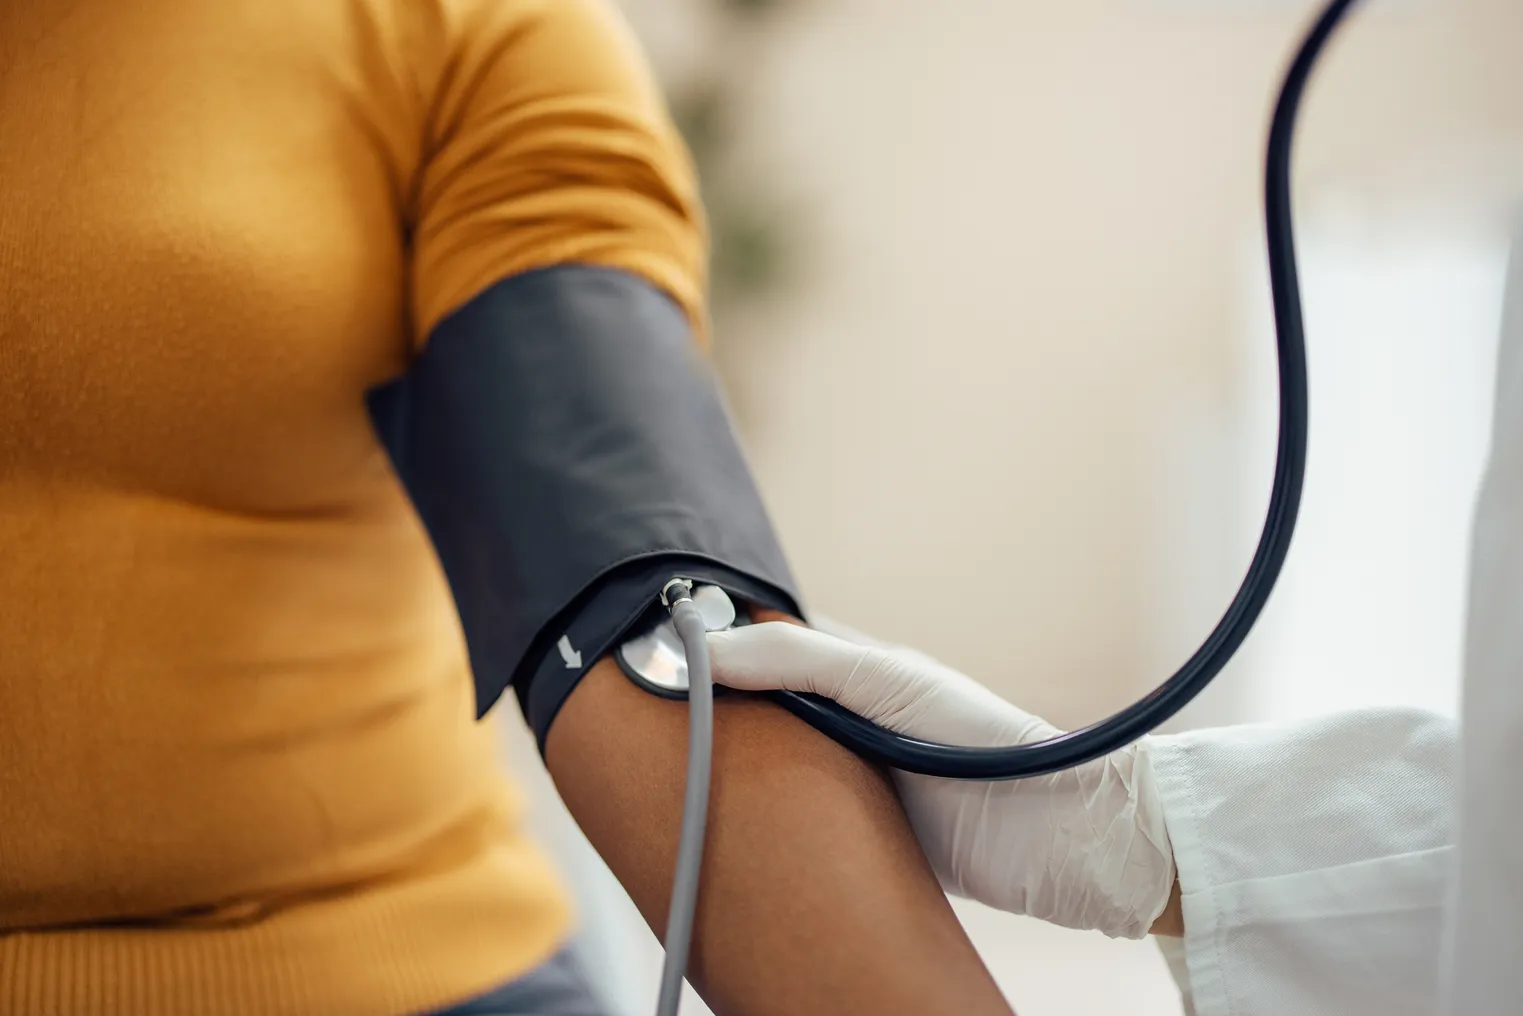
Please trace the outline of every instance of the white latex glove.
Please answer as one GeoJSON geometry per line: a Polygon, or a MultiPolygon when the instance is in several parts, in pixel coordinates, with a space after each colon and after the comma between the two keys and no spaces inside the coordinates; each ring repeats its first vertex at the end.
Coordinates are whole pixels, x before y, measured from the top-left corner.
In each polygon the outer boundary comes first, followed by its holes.
{"type": "MultiPolygon", "coordinates": [[[[1175,879],[1174,862],[1145,742],[1069,771],[1022,780],[999,782],[950,781],[897,772],[893,774],[911,823],[941,883],[948,892],[1070,928],[1099,931],[1111,937],[1143,938],[1166,907],[1175,879]]],[[[978,748],[1043,741],[1060,731],[1012,705],[968,677],[912,650],[861,644],[797,625],[773,622],[709,634],[713,674],[717,683],[744,690],[786,689],[823,695],[883,727],[921,739],[978,748]]]]}

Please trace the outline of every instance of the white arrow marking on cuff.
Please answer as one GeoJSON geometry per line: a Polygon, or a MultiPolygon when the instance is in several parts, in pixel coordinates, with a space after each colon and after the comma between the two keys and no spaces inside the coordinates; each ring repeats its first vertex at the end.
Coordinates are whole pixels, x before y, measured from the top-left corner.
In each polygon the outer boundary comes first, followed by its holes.
{"type": "Polygon", "coordinates": [[[565,663],[567,669],[579,669],[582,665],[582,657],[579,651],[575,650],[570,643],[568,635],[563,635],[556,645],[565,663]]]}

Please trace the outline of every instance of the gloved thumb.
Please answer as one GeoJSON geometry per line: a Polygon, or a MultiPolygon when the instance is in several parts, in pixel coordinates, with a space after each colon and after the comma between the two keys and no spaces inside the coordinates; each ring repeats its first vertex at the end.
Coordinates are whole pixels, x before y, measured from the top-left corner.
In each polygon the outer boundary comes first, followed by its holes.
{"type": "Polygon", "coordinates": [[[868,656],[882,651],[861,646],[810,628],[783,622],[766,622],[720,632],[709,632],[708,641],[714,681],[725,686],[748,691],[783,690],[817,694],[839,700],[850,679],[868,656]]]}

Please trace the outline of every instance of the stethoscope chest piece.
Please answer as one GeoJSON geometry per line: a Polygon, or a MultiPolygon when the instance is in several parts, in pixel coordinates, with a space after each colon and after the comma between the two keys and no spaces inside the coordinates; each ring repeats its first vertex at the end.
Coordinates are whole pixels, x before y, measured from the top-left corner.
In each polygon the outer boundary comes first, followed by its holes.
{"type": "MultiPolygon", "coordinates": [[[[650,629],[620,645],[615,652],[615,657],[621,668],[630,679],[647,691],[668,698],[685,699],[688,691],[688,672],[684,649],[669,616],[650,629]]],[[[723,589],[712,585],[697,585],[691,598],[702,616],[708,631],[721,631],[746,623],[738,614],[733,602],[723,589]]]]}

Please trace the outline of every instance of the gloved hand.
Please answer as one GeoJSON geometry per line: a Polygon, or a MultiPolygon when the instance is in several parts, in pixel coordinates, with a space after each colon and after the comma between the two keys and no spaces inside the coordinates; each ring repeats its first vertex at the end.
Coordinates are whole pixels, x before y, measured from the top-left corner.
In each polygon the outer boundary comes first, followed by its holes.
{"type": "MultiPolygon", "coordinates": [[[[1008,782],[951,781],[897,772],[893,774],[911,823],[945,891],[1070,928],[1100,931],[1112,937],[1142,938],[1168,905],[1176,870],[1145,742],[1062,773],[1008,782]]],[[[879,725],[924,740],[980,747],[1036,742],[1060,732],[1042,720],[1025,713],[966,676],[912,650],[861,644],[792,624],[770,622],[709,635],[715,681],[744,690],[786,689],[823,695],[879,725]]]]}

